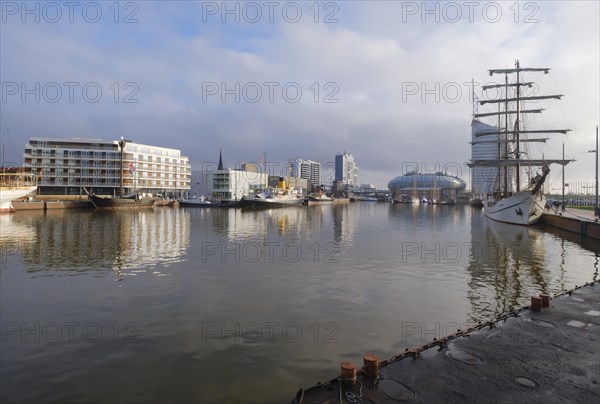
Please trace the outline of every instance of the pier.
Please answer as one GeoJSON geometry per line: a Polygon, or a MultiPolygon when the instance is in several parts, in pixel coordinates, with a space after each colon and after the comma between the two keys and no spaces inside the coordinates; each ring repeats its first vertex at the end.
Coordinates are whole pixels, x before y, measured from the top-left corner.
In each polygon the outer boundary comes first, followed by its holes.
{"type": "Polygon", "coordinates": [[[573,208],[566,208],[564,212],[558,211],[546,211],[542,217],[541,222],[544,224],[578,234],[585,237],[600,239],[600,223],[595,217],[593,211],[573,208]]]}
{"type": "Polygon", "coordinates": [[[471,402],[476,403],[499,402],[595,402],[600,395],[600,283],[592,282],[549,300],[549,296],[532,297],[532,305],[515,311],[495,321],[476,325],[470,329],[459,331],[452,336],[411,349],[379,363],[379,372],[373,372],[372,354],[356,359],[357,364],[344,362],[341,367],[341,377],[298,392],[292,403],[382,403],[406,401],[423,403],[436,402],[471,402]],[[348,368],[358,369],[364,364],[363,369],[348,377],[348,368]]]}

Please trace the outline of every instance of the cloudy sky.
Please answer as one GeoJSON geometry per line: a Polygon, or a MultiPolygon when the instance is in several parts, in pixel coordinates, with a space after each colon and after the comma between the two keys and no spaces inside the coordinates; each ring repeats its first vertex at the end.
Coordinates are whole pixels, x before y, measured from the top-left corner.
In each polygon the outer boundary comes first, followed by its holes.
{"type": "MultiPolygon", "coordinates": [[[[551,74],[539,76],[541,85],[531,90],[539,94],[564,93],[563,101],[546,105],[545,115],[536,121],[543,127],[567,127],[573,130],[567,137],[559,135],[544,153],[544,157],[559,157],[563,141],[567,155],[578,160],[567,168],[567,181],[594,179],[594,155],[586,152],[594,148],[595,128],[599,121],[600,10],[598,1],[478,2],[396,2],[392,1],[288,2],[224,2],[174,1],[20,2],[2,1],[0,64],[2,88],[0,128],[8,162],[20,163],[25,142],[34,136],[116,139],[122,135],[136,142],[178,148],[189,156],[194,170],[216,161],[221,148],[228,167],[244,161],[256,161],[266,152],[268,161],[284,163],[295,157],[319,161],[328,169],[339,151],[352,151],[360,168],[360,180],[383,188],[390,179],[417,164],[424,172],[446,167],[468,179],[465,163],[470,158],[471,80],[475,82],[475,93],[482,98],[481,85],[491,80],[486,69],[512,67],[517,58],[523,67],[551,67],[551,74]]],[[[550,181],[556,183],[561,168],[555,167],[550,181]]]]}

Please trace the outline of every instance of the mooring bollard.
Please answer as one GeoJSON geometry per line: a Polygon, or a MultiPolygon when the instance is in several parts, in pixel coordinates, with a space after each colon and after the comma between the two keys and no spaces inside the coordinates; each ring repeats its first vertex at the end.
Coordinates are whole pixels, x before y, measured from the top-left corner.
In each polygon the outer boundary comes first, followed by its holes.
{"type": "Polygon", "coordinates": [[[344,387],[351,387],[355,385],[356,381],[356,366],[354,362],[342,362],[340,368],[341,366],[341,371],[340,376],[341,382],[344,387]]]}
{"type": "Polygon", "coordinates": [[[541,304],[542,308],[548,308],[550,304],[550,295],[548,294],[540,294],[539,296],[541,299],[541,304]]]}
{"type": "Polygon", "coordinates": [[[377,379],[378,375],[378,368],[379,364],[377,355],[367,353],[363,357],[363,364],[364,374],[366,379],[377,379]]]}
{"type": "Polygon", "coordinates": [[[534,311],[541,311],[542,309],[542,298],[540,297],[531,296],[531,309],[534,311]]]}

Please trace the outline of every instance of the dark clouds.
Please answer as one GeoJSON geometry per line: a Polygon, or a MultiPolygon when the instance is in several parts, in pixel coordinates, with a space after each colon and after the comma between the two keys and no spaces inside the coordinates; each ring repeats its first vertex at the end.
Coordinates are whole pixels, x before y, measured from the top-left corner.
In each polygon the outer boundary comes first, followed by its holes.
{"type": "Polygon", "coordinates": [[[56,104],[46,100],[54,96],[49,87],[37,103],[33,96],[3,94],[2,113],[11,135],[2,124],[2,141],[9,143],[7,161],[15,161],[29,136],[117,138],[123,134],[137,142],[179,148],[189,156],[194,168],[217,160],[219,148],[231,167],[236,162],[255,161],[266,151],[269,161],[283,162],[296,157],[332,163],[337,152],[354,152],[362,180],[384,187],[390,179],[400,174],[405,162],[415,162],[424,168],[465,163],[470,157],[470,92],[466,82],[487,80],[486,68],[511,66],[516,57],[525,65],[553,67],[554,86],[567,96],[551,120],[564,123],[574,130],[566,148],[579,160],[568,169],[568,176],[591,178],[592,156],[581,153],[593,147],[594,128],[598,121],[599,30],[597,2],[538,4],[537,23],[516,23],[507,5],[502,19],[492,24],[479,17],[470,22],[425,21],[402,14],[402,4],[390,2],[340,2],[336,23],[322,24],[324,9],[315,24],[308,8],[303,8],[306,18],[294,24],[277,17],[274,22],[223,24],[202,14],[201,2],[141,2],[133,24],[115,23],[111,17],[93,25],[85,21],[36,24],[8,18],[2,25],[1,74],[3,83],[24,83],[29,89],[57,82],[64,92],[56,104]],[[78,83],[71,103],[65,81],[78,83]],[[92,90],[98,85],[103,96],[94,103],[92,90]],[[235,91],[222,98],[222,89],[235,91]],[[295,89],[303,91],[297,100],[295,89]],[[88,95],[81,92],[87,83],[88,95]],[[213,83],[220,87],[215,95],[213,83]]]}

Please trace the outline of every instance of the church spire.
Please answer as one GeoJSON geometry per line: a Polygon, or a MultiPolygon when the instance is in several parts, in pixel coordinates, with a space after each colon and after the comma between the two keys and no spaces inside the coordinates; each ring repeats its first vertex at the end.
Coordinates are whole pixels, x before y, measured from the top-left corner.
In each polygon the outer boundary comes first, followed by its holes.
{"type": "Polygon", "coordinates": [[[220,171],[224,169],[222,159],[222,155],[221,150],[220,148],[219,161],[218,166],[218,170],[220,171]]]}

